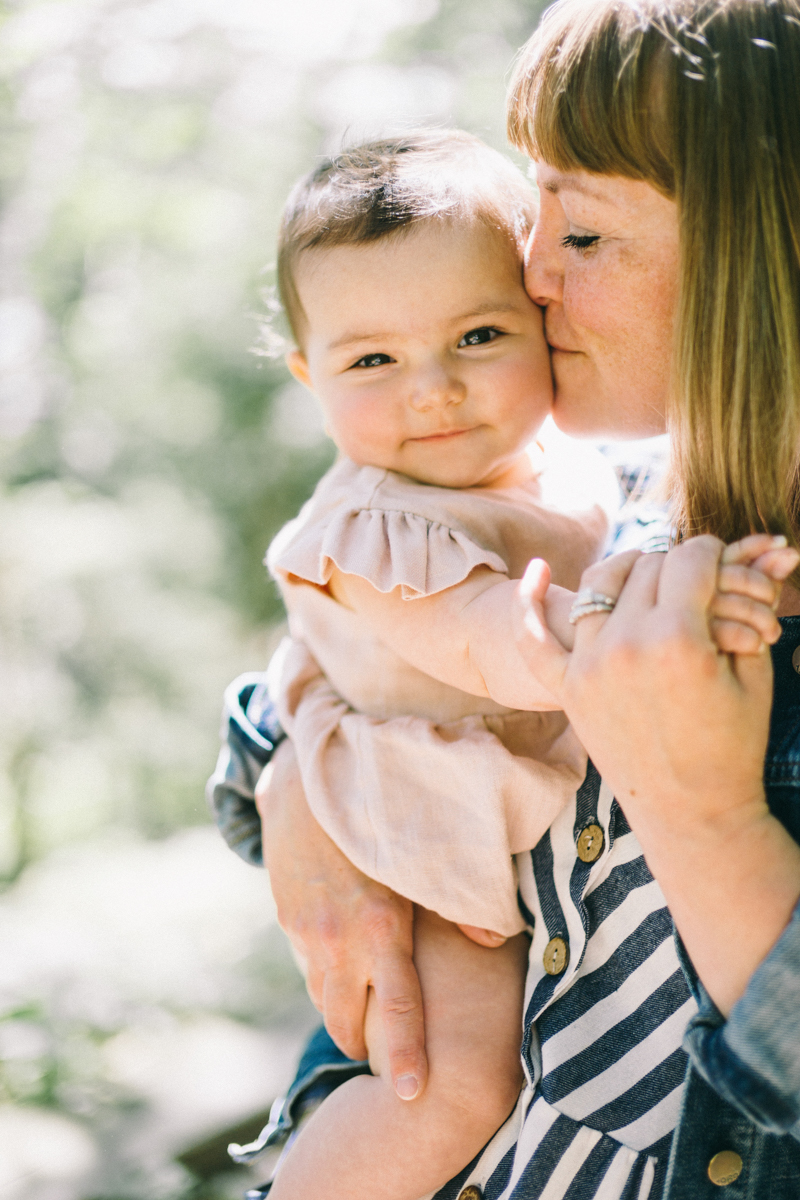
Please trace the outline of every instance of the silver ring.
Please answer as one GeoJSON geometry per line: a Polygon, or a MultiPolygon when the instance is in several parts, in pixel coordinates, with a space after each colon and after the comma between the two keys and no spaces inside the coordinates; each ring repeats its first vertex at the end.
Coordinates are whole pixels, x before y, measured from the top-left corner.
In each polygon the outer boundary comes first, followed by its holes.
{"type": "Polygon", "coordinates": [[[615,607],[618,600],[589,588],[585,588],[578,593],[570,611],[569,623],[574,625],[584,617],[597,613],[610,613],[615,607]]]}

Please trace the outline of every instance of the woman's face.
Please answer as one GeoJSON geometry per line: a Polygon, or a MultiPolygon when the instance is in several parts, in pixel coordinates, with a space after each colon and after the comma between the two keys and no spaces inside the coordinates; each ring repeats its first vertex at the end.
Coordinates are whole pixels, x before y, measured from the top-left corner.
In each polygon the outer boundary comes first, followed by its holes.
{"type": "Polygon", "coordinates": [[[561,172],[544,162],[537,163],[537,176],[541,195],[540,214],[526,249],[525,284],[530,297],[544,308],[546,336],[550,345],[555,385],[555,421],[566,432],[579,436],[606,435],[626,440],[664,433],[678,286],[678,226],[676,205],[647,183],[616,176],[577,172],[561,172]]]}

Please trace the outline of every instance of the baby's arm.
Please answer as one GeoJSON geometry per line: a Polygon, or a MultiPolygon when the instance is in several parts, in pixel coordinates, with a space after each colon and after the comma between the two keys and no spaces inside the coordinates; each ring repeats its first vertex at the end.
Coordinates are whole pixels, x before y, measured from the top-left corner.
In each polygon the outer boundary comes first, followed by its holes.
{"type": "Polygon", "coordinates": [[[511,1113],[523,1080],[520,1062],[522,1003],[528,944],[526,935],[518,935],[500,948],[491,950],[471,944],[452,924],[423,909],[415,909],[414,955],[423,993],[430,1075],[425,1093],[410,1104],[399,1099],[391,1083],[385,1039],[371,992],[365,1032],[373,1075],[351,1079],[328,1097],[307,1124],[281,1166],[269,1200],[413,1200],[440,1189],[472,1159],[511,1113]]]}
{"type": "Polygon", "coordinates": [[[335,571],[328,586],[336,599],[359,614],[376,635],[410,664],[445,683],[477,696],[489,697],[511,709],[556,710],[559,706],[532,676],[514,641],[513,603],[518,583],[487,567],[478,567],[460,584],[425,598],[404,601],[398,588],[383,594],[362,577],[335,571]]]}
{"type": "MultiPolygon", "coordinates": [[[[363,578],[334,571],[329,587],[337,600],[359,613],[376,634],[405,660],[443,682],[478,696],[487,696],[513,709],[546,710],[559,707],[534,678],[516,646],[513,629],[513,605],[518,583],[486,567],[479,567],[462,583],[431,596],[414,600],[403,600],[398,589],[382,594],[363,578]]],[[[711,608],[712,629],[721,651],[732,653],[756,653],[764,643],[775,642],[780,633],[773,606],[777,585],[795,568],[797,553],[766,535],[754,535],[724,550],[719,571],[718,591],[711,608]]],[[[545,614],[550,628],[567,650],[572,648],[575,627],[568,622],[575,593],[551,584],[545,598],[545,614]]]]}

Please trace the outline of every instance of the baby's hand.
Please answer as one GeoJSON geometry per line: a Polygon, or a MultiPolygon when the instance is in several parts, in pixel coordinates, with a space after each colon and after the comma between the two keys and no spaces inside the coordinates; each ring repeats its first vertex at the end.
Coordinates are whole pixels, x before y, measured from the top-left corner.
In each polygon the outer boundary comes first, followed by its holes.
{"type": "Polygon", "coordinates": [[[783,583],[800,562],[800,553],[787,545],[785,537],[776,538],[766,534],[754,534],[727,546],[721,556],[717,579],[717,591],[710,608],[710,626],[712,635],[721,652],[747,655],[760,653],[780,638],[781,629],[775,614],[783,583]]]}
{"type": "MultiPolygon", "coordinates": [[[[721,556],[717,579],[717,591],[711,603],[709,614],[711,633],[719,649],[725,653],[752,655],[763,652],[767,645],[778,641],[781,631],[775,612],[782,585],[800,561],[800,553],[787,546],[785,539],[756,533],[726,547],[721,556]]],[[[536,560],[538,575],[533,597],[543,605],[544,618],[548,628],[566,650],[571,651],[574,644],[575,626],[570,623],[570,614],[575,594],[550,583],[549,567],[541,560],[536,560]]]]}

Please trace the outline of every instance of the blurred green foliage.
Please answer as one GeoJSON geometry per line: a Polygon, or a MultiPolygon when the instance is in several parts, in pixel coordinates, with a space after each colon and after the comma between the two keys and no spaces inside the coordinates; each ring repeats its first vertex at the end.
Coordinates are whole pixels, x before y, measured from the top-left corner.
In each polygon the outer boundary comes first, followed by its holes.
{"type": "Polygon", "coordinates": [[[304,500],[333,455],[312,407],[278,362],[253,355],[281,203],[295,177],[341,142],[428,121],[467,127],[502,148],[504,84],[514,51],[535,25],[539,0],[299,0],[291,6],[266,0],[5,0],[0,28],[0,275],[0,679],[0,875],[8,880],[51,847],[117,823],[154,836],[206,818],[201,787],[213,761],[220,690],[229,676],[265,661],[281,605],[260,564],[270,537],[304,500]]]}
{"type": "Polygon", "coordinates": [[[241,1181],[195,1192],[169,1158],[214,1116],[193,1107],[207,1090],[191,1073],[216,1052],[240,1071],[219,1113],[247,1108],[245,1063],[263,1075],[252,1105],[287,1071],[311,1014],[258,873],[247,871],[203,829],[146,844],[208,819],[202,788],[215,759],[221,690],[237,672],[266,664],[283,613],[261,563],[268,542],[305,499],[334,455],[312,402],[278,361],[252,353],[271,300],[273,248],[282,201],[297,176],[343,143],[427,122],[465,127],[504,148],[504,89],[513,54],[537,22],[541,0],[197,0],[0,0],[0,888],[0,937],[0,1190],[12,1200],[52,1197],[50,1168],[2,1163],[30,1127],[33,1146],[49,1143],[65,1172],[53,1186],[67,1200],[93,1195],[129,1200],[241,1194],[241,1181]],[[252,1026],[281,1031],[265,1050],[252,1026]]]}

